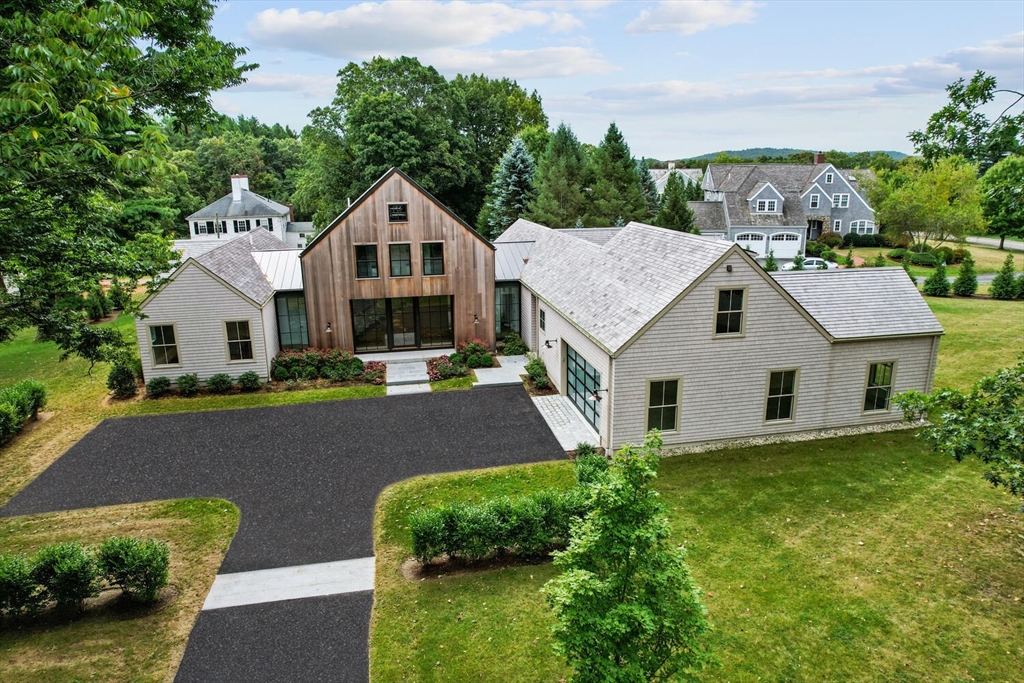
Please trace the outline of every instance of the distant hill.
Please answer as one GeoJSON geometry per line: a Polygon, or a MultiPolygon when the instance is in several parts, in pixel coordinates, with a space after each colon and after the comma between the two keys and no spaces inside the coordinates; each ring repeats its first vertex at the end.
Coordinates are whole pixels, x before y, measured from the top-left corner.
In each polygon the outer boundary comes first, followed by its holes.
{"type": "MultiPolygon", "coordinates": [[[[818,150],[804,150],[793,148],[749,148],[741,150],[728,150],[709,153],[691,158],[697,160],[711,160],[723,153],[735,157],[746,159],[755,159],[762,156],[771,157],[785,157],[799,152],[808,151],[820,151],[818,150]]],[[[897,162],[909,155],[896,151],[883,151],[897,162]]],[[[856,154],[851,152],[851,155],[856,154]]]]}

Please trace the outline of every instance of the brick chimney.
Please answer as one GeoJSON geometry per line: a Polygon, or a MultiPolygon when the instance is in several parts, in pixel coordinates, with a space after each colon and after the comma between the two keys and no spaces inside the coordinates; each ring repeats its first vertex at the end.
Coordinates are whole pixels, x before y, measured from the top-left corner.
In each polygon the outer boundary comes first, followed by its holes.
{"type": "Polygon", "coordinates": [[[814,154],[814,164],[822,164],[826,163],[824,153],[820,151],[814,154]]]}
{"type": "Polygon", "coordinates": [[[231,175],[232,201],[236,202],[240,202],[242,198],[242,190],[249,191],[248,179],[246,175],[231,175]]]}

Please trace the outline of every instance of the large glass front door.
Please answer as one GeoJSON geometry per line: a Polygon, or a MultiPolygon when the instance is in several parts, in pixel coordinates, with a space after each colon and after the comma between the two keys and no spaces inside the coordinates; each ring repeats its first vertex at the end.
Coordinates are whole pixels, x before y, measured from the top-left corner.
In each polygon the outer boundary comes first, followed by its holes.
{"type": "Polygon", "coordinates": [[[416,300],[410,297],[388,299],[390,327],[389,331],[390,341],[389,348],[417,347],[416,300]]]}
{"type": "Polygon", "coordinates": [[[355,352],[362,352],[411,348],[452,346],[454,341],[452,297],[447,296],[411,297],[352,301],[352,310],[355,352]]]}

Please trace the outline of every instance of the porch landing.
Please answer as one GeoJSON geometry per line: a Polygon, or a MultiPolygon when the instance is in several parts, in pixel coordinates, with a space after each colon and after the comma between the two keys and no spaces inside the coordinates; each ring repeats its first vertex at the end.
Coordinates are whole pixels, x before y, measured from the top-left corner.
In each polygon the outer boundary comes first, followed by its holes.
{"type": "Polygon", "coordinates": [[[395,363],[424,362],[430,359],[443,355],[449,355],[456,352],[454,348],[431,348],[427,349],[419,349],[407,351],[403,351],[376,353],[360,353],[354,354],[364,362],[373,361],[381,361],[387,363],[395,363]]]}

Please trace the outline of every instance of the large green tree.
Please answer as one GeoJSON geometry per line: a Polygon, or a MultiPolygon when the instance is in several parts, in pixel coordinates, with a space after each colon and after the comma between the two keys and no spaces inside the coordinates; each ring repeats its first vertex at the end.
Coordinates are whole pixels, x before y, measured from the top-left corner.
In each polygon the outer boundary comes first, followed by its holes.
{"type": "Polygon", "coordinates": [[[8,340],[17,329],[34,324],[68,350],[85,325],[76,307],[60,305],[91,289],[102,276],[131,282],[165,271],[170,254],[168,242],[153,225],[123,223],[120,199],[132,186],[139,187],[166,159],[169,147],[156,116],[170,116],[182,126],[199,125],[211,115],[210,92],[243,81],[243,72],[252,67],[236,63],[246,50],[218,40],[209,32],[215,5],[205,0],[130,0],[95,2],[80,0],[0,1],[0,211],[0,273],[6,286],[0,288],[0,340],[8,340]]]}
{"type": "Polygon", "coordinates": [[[594,169],[595,181],[590,194],[585,222],[589,226],[607,226],[646,218],[648,209],[636,163],[632,157],[629,147],[617,125],[612,121],[594,157],[594,169]]]}
{"type": "Polygon", "coordinates": [[[536,193],[534,185],[535,164],[521,137],[515,137],[496,166],[487,199],[478,219],[478,230],[491,240],[495,239],[513,223],[525,214],[536,193]]]}
{"type": "Polygon", "coordinates": [[[656,183],[652,175],[646,158],[641,158],[637,163],[637,173],[639,177],[646,208],[646,215],[645,220],[650,220],[654,218],[658,212],[660,200],[657,190],[656,183]]]}
{"type": "Polygon", "coordinates": [[[532,220],[553,228],[569,228],[574,226],[578,220],[582,220],[585,210],[584,190],[588,179],[588,163],[580,142],[567,124],[561,123],[551,136],[544,154],[538,163],[536,179],[537,196],[530,207],[528,217],[532,220]]]}
{"type": "Polygon", "coordinates": [[[992,166],[981,178],[982,206],[990,234],[998,235],[1000,239],[999,249],[1003,249],[1006,237],[1024,239],[1024,156],[1018,154],[1009,156],[992,166]]]}
{"type": "Polygon", "coordinates": [[[1008,154],[1020,153],[1024,144],[1024,94],[1014,91],[998,90],[996,78],[978,70],[968,82],[961,78],[946,87],[949,103],[930,117],[924,131],[913,131],[908,136],[918,153],[931,163],[948,156],[960,156],[978,165],[982,173],[1008,154]],[[982,110],[984,106],[994,102],[998,93],[1009,98],[1009,105],[992,122],[982,110]]]}
{"type": "Polygon", "coordinates": [[[685,189],[686,181],[682,180],[678,173],[670,173],[657,215],[654,220],[654,224],[661,227],[686,232],[698,232],[694,220],[694,213],[688,204],[685,195],[685,189]]]}
{"type": "Polygon", "coordinates": [[[671,680],[694,673],[714,661],[703,638],[711,628],[696,585],[689,572],[682,547],[671,543],[668,520],[652,486],[659,466],[661,440],[656,431],[646,436],[642,447],[624,446],[614,457],[607,473],[599,477],[592,491],[592,512],[573,528],[568,549],[556,554],[555,564],[563,572],[543,587],[558,620],[553,630],[557,651],[564,655],[575,672],[572,680],[577,683],[641,683],[671,680]]]}

